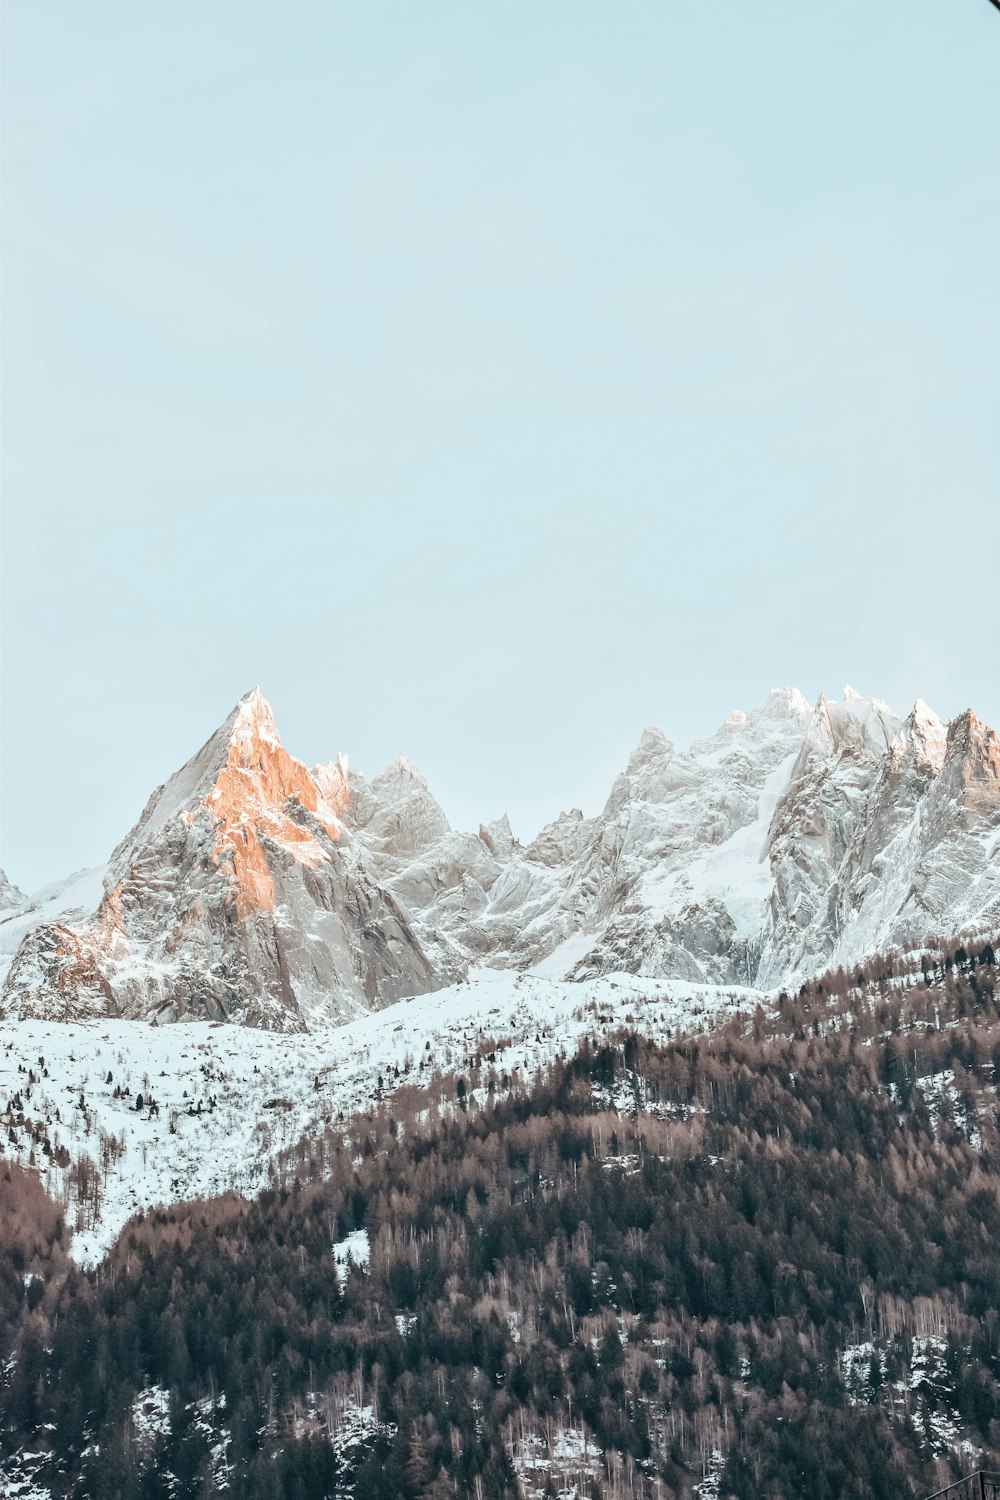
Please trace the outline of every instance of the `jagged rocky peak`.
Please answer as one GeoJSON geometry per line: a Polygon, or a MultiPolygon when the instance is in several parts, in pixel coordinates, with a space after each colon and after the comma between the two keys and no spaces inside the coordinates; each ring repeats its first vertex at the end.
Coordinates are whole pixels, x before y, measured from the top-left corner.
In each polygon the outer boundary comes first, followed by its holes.
{"type": "Polygon", "coordinates": [[[197,802],[210,799],[224,815],[232,804],[249,812],[254,806],[279,806],[291,796],[315,811],[321,799],[308,770],[284,750],[270,706],[257,687],[239,700],[230,714],[190,760],[152,794],[130,836],[150,836],[179,812],[197,802]]]}
{"type": "Polygon", "coordinates": [[[333,810],[339,819],[346,819],[349,815],[349,809],[354,799],[354,786],[360,780],[350,767],[348,757],[339,752],[334,762],[314,766],[312,770],[312,778],[327,806],[333,810]]]}
{"type": "Polygon", "coordinates": [[[769,717],[799,720],[811,711],[811,706],[808,700],[797,688],[785,686],[771,689],[767,700],[760,713],[769,717]]]}
{"type": "Polygon", "coordinates": [[[396,795],[407,795],[412,788],[427,790],[428,784],[426,779],[405,754],[400,754],[390,763],[382,773],[373,779],[372,785],[384,793],[396,795]]]}
{"type": "Polygon", "coordinates": [[[1000,806],[1000,739],[992,728],[981,721],[969,708],[949,725],[940,781],[947,785],[956,806],[970,812],[988,813],[1000,806]]]}
{"type": "Polygon", "coordinates": [[[340,821],[348,827],[362,826],[367,822],[375,808],[375,800],[370,785],[364,776],[352,767],[346,754],[338,753],[333,762],[318,765],[313,768],[312,776],[327,806],[333,810],[340,821]]]}
{"type": "Polygon", "coordinates": [[[770,833],[771,849],[782,842],[794,865],[802,866],[801,839],[819,839],[826,844],[822,856],[824,863],[842,853],[849,823],[857,814],[882,761],[904,726],[880,699],[864,699],[848,686],[841,701],[830,700],[822,693],[805,722],[805,731],[785,788],[777,801],[770,833]]]}
{"type": "MultiPolygon", "coordinates": [[[[668,803],[684,811],[690,798],[697,798],[699,808],[704,806],[706,788],[711,787],[707,801],[727,800],[726,788],[759,784],[802,743],[803,728],[813,712],[805,698],[796,689],[773,689],[763,706],[750,712],[736,710],[712,735],[680,750],[658,727],[647,728],[633,751],[624,773],[616,779],[603,815],[619,820],[633,802],[668,803]]],[[[745,822],[750,810],[747,805],[739,810],[731,809],[736,823],[745,822]]],[[[692,801],[689,812],[697,811],[692,801]]]]}
{"type": "Polygon", "coordinates": [[[908,739],[927,748],[928,752],[936,756],[939,750],[942,759],[946,747],[948,727],[933,709],[921,699],[917,699],[903,726],[908,739]]]}
{"type": "Polygon", "coordinates": [[[872,797],[890,751],[903,726],[888,705],[877,699],[866,699],[847,686],[840,702],[820,695],[785,788],[777,802],[768,835],[767,850],[773,883],[764,927],[762,973],[766,983],[777,982],[784,974],[817,965],[836,932],[836,911],[840,900],[839,871],[863,837],[872,797]]]}
{"type": "Polygon", "coordinates": [[[690,749],[691,757],[704,763],[710,772],[723,765],[733,756],[768,766],[785,759],[792,747],[799,748],[805,729],[815,711],[802,694],[794,688],[774,688],[761,706],[748,712],[740,710],[734,711],[715,733],[707,739],[694,742],[690,749]]]}
{"type": "Polygon", "coordinates": [[[334,763],[315,767],[315,780],[328,805],[332,806],[347,827],[362,834],[366,845],[380,855],[411,858],[425,851],[450,832],[450,825],[442,809],[429,790],[427,780],[405,755],[398,756],[385,770],[370,781],[349,767],[347,756],[340,754],[334,763]]]}
{"type": "Polygon", "coordinates": [[[429,790],[426,779],[411,763],[405,755],[401,755],[369,784],[374,806],[365,824],[366,839],[382,853],[411,858],[423,854],[451,831],[446,815],[429,790]]]}
{"type": "Polygon", "coordinates": [[[329,856],[324,843],[340,839],[340,822],[305,766],[284,750],[270,705],[257,687],[240,699],[228,717],[191,760],[153,794],[135,827],[112,854],[106,884],[109,895],[137,863],[147,863],[151,851],[159,848],[164,839],[174,847],[177,823],[211,834],[211,859],[216,868],[228,868],[240,917],[258,909],[274,910],[274,885],[262,840],[279,845],[296,859],[312,866],[329,856]]]}
{"type": "Polygon", "coordinates": [[[765,702],[758,708],[748,711],[741,709],[734,710],[716,732],[707,739],[693,742],[691,752],[696,752],[703,747],[710,751],[722,745],[735,744],[748,737],[766,739],[775,735],[783,737],[790,731],[797,734],[802,724],[814,713],[814,708],[798,689],[787,687],[771,689],[765,702]]]}
{"type": "Polygon", "coordinates": [[[518,845],[512,830],[507,814],[503,814],[500,818],[489,823],[480,825],[479,836],[490,852],[500,861],[506,861],[511,857],[518,845]]]}
{"type": "Polygon", "coordinates": [[[22,1015],[65,1013],[68,996],[79,1015],[107,1009],[130,1015],[231,1017],[280,1029],[297,1029],[320,1020],[346,1019],[358,1009],[434,987],[435,976],[402,908],[356,850],[349,860],[341,854],[342,821],[307,768],[284,749],[269,705],[257,689],[246,695],[192,759],[152,795],[136,825],[111,856],[101,905],[88,919],[38,927],[22,943],[3,992],[22,1015]]]}
{"type": "Polygon", "coordinates": [[[948,729],[948,747],[959,746],[967,754],[973,755],[986,766],[990,767],[989,774],[993,775],[997,760],[998,738],[996,731],[977,717],[970,707],[954,719],[948,729]]]}
{"type": "Polygon", "coordinates": [[[753,711],[733,710],[722,729],[732,726],[740,726],[752,721],[771,720],[797,722],[807,717],[812,712],[813,707],[801,692],[793,687],[777,687],[771,689],[767,699],[761,707],[753,711]]]}
{"type": "Polygon", "coordinates": [[[811,747],[819,747],[826,753],[838,756],[846,753],[869,757],[882,755],[903,726],[888,704],[874,698],[865,698],[848,685],[845,689],[842,700],[829,700],[821,693],[816,706],[806,743],[811,747]]]}
{"type": "Polygon", "coordinates": [[[651,725],[644,730],[630,756],[627,764],[626,775],[634,776],[656,761],[671,756],[674,752],[674,745],[659,726],[651,725]]]}
{"type": "Polygon", "coordinates": [[[561,865],[579,856],[585,848],[597,824],[596,819],[586,819],[580,809],[575,808],[565,812],[543,828],[525,850],[525,858],[533,862],[550,866],[561,865]]]}
{"type": "Polygon", "coordinates": [[[258,757],[262,747],[281,749],[281,742],[272,710],[258,684],[240,699],[221,729],[245,764],[258,757]]]}
{"type": "Polygon", "coordinates": [[[885,774],[899,773],[911,766],[918,769],[925,776],[934,777],[939,773],[944,761],[947,747],[948,727],[924,701],[918,699],[890,743],[885,760],[885,774]]]}
{"type": "Polygon", "coordinates": [[[14,883],[9,880],[4,870],[0,868],[0,913],[7,913],[18,909],[26,904],[28,898],[14,883]]]}

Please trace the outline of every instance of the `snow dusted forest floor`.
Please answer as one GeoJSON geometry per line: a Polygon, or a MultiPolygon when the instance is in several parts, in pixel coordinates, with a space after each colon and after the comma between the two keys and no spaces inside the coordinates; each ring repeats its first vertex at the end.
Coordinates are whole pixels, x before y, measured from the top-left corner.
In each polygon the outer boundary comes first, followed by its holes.
{"type": "Polygon", "coordinates": [[[499,1072],[526,1081],[561,1054],[571,1055],[584,1037],[600,1038],[631,1024],[654,1041],[666,1041],[681,1031],[702,1030],[738,1010],[751,1011],[767,997],[752,989],[727,990],[619,975],[579,984],[505,971],[482,970],[469,980],[320,1032],[292,1036],[204,1021],[156,1027],[144,1022],[105,1019],[88,1023],[24,1021],[0,1023],[0,1154],[36,1168],[50,1193],[65,1209],[75,1259],[86,1265],[100,1260],[130,1216],[149,1207],[232,1190],[249,1196],[267,1186],[275,1157],[322,1124],[361,1113],[403,1085],[427,1086],[442,1075],[460,1078],[469,1059],[489,1043],[499,1072]]]}

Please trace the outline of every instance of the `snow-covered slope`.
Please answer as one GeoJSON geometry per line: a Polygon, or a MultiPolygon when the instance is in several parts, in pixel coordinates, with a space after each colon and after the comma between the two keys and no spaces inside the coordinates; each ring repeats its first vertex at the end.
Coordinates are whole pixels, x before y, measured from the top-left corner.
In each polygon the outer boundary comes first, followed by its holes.
{"type": "Polygon", "coordinates": [[[968,712],[947,727],[922,703],[902,722],[882,703],[847,690],[839,703],[821,697],[814,709],[793,689],[775,690],[761,709],[734,713],[712,737],[680,750],[657,728],[646,729],[599,815],[565,812],[523,846],[504,818],[470,833],[453,829],[422,776],[402,757],[369,782],[342,757],[310,772],[283,749],[268,706],[256,691],[246,697],[198,754],[152,797],[138,823],[114,852],[97,899],[61,890],[0,915],[0,952],[15,953],[1,1002],[7,1014],[54,1018],[104,1014],[226,1017],[287,1031],[319,1026],[460,980],[472,967],[535,969],[551,977],[581,979],[617,971],[698,983],[788,985],[832,963],[854,964],[876,950],[992,922],[1000,913],[1000,748],[995,734],[968,712]]]}
{"type": "Polygon", "coordinates": [[[287,1036],[251,1027],[194,1021],[172,1027],[110,1018],[66,1022],[9,1019],[0,1024],[0,1155],[36,1168],[52,1197],[66,1208],[74,1256],[85,1262],[100,1258],[129,1217],[142,1208],[233,1190],[251,1195],[267,1185],[277,1153],[315,1136],[326,1123],[363,1114],[404,1087],[416,1086],[418,1102],[435,1075],[470,1077],[470,1064],[491,1055],[499,1088],[504,1078],[525,1083],[561,1055],[571,1056],[585,1036],[599,1041],[626,1025],[664,1042],[681,1029],[701,1031],[741,1010],[749,1014],[763,997],[747,990],[723,991],[616,976],[582,984],[553,982],[513,972],[481,971],[472,978],[432,995],[404,1001],[336,1027],[287,1036]]]}

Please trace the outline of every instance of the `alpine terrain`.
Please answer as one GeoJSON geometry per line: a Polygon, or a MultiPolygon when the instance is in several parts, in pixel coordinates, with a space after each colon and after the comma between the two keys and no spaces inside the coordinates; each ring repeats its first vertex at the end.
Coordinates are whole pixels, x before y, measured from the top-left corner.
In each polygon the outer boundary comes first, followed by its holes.
{"type": "Polygon", "coordinates": [[[102,871],[86,873],[28,899],[6,881],[0,886],[0,950],[8,967],[0,1004],[10,1018],[66,1019],[100,1016],[227,1019],[283,1032],[317,1028],[459,981],[481,968],[530,970],[571,981],[611,974],[771,989],[790,986],[829,966],[854,966],[869,954],[988,924],[1000,915],[1000,740],[969,710],[947,726],[922,702],[905,718],[847,688],[842,701],[810,704],[795,689],[776,690],[759,710],[733,713],[712,737],[678,750],[659,728],[646,729],[598,815],[564,812],[527,844],[519,843],[505,817],[470,833],[454,830],[420,773],[403,757],[369,782],[342,757],[310,770],[286,752],[261,692],[249,692],[199,752],[153,795],[102,871]]]}
{"type": "Polygon", "coordinates": [[[0,1155],[0,1493],[22,1500],[448,1500],[856,1500],[915,1500],[971,1469],[1000,1465],[1000,965],[1000,742],[970,711],[947,726],[920,703],[905,720],[848,690],[839,703],[782,690],[683,751],[648,728],[597,816],[565,812],[524,845],[503,818],[460,833],[405,757],[369,782],[341,757],[311,770],[288,754],[261,693],[249,693],[192,759],[155,792],[106,865],[28,895],[0,881],[0,1155]]]}

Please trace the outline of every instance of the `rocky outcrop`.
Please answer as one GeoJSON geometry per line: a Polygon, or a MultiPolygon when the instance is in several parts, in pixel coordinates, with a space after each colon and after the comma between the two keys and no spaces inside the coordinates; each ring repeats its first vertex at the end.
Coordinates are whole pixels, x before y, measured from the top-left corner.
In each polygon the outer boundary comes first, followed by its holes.
{"type": "Polygon", "coordinates": [[[4,871],[0,868],[0,914],[10,913],[24,906],[27,902],[27,898],[21,890],[8,879],[4,871]]]}

